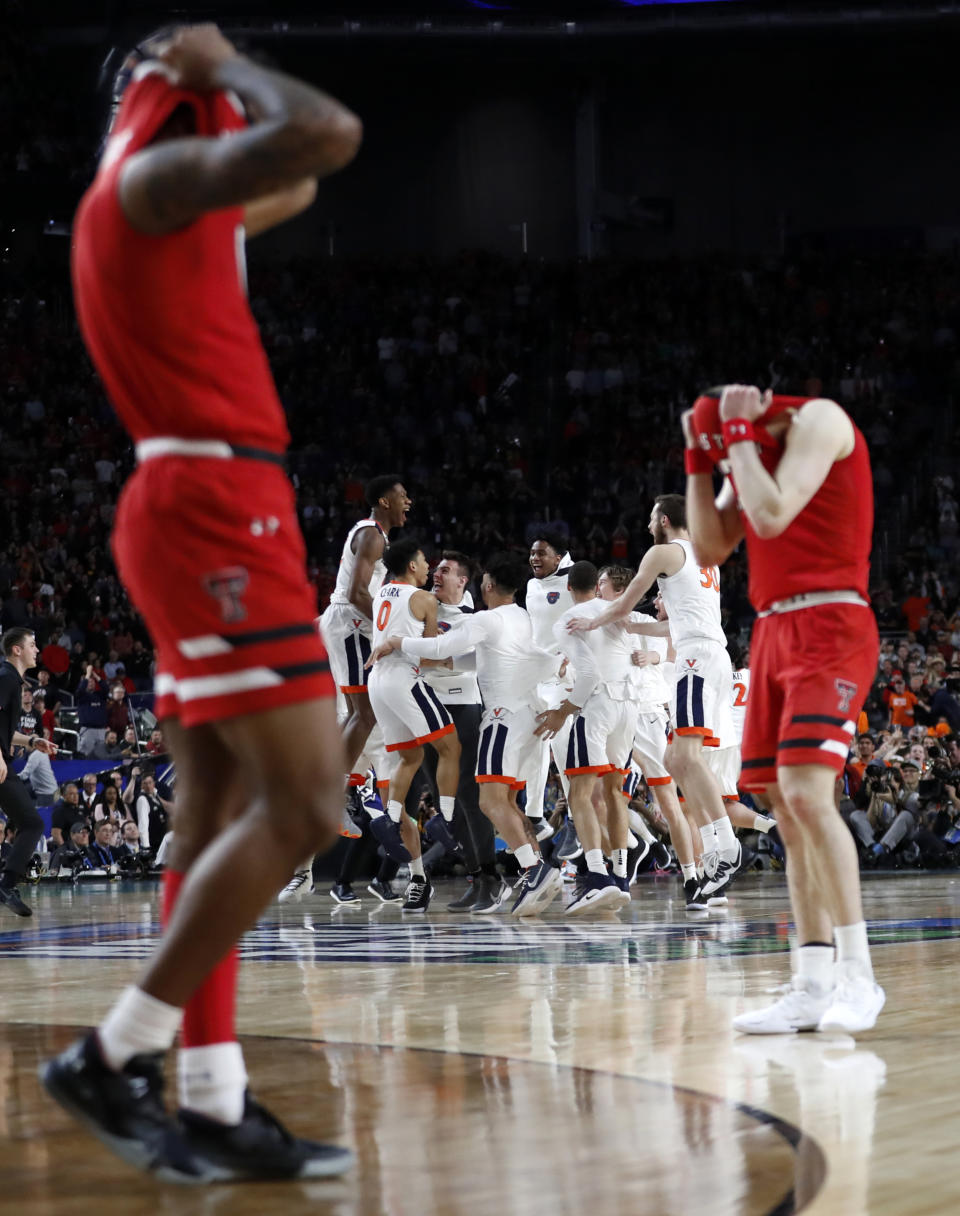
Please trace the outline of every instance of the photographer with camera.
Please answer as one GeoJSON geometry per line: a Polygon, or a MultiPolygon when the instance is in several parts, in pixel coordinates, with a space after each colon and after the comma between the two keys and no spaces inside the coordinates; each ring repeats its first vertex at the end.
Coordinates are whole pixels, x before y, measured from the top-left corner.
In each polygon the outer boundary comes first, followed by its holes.
{"type": "Polygon", "coordinates": [[[955,864],[955,860],[943,836],[943,829],[960,810],[956,784],[944,780],[953,774],[943,763],[934,764],[929,778],[922,781],[918,761],[909,756],[901,765],[899,775],[895,769],[880,771],[869,769],[864,782],[867,804],[865,809],[853,812],[850,817],[851,828],[873,865],[896,853],[906,863],[936,868],[955,864]]]}

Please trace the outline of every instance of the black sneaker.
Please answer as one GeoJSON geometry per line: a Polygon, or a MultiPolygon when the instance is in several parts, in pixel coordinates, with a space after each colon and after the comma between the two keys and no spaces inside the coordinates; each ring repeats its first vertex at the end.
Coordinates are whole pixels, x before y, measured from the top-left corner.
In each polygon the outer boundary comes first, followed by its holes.
{"type": "Polygon", "coordinates": [[[708,897],[702,893],[699,879],[694,877],[686,880],[683,884],[684,895],[686,902],[687,911],[706,911],[708,907],[708,897]]]}
{"type": "Polygon", "coordinates": [[[167,1115],[163,1102],[162,1054],[134,1056],[120,1072],[111,1069],[103,1062],[95,1032],[91,1032],[40,1068],[41,1081],[54,1100],[75,1117],[107,1147],[125,1161],[166,1181],[198,1183],[206,1180],[200,1167],[193,1160],[173,1120],[167,1115]]]}
{"type": "Polygon", "coordinates": [[[499,911],[511,894],[511,888],[509,884],[498,876],[481,875],[479,882],[479,889],[476,900],[470,911],[474,914],[491,914],[499,911]]]}
{"type": "MultiPolygon", "coordinates": [[[[649,859],[650,849],[649,843],[641,839],[636,846],[627,850],[627,870],[628,886],[635,882],[641,866],[649,859]]],[[[649,867],[644,865],[644,869],[649,867]]]]}
{"type": "Polygon", "coordinates": [[[386,882],[375,877],[367,887],[367,890],[383,903],[388,903],[399,902],[402,898],[400,894],[394,890],[390,882],[386,882]]]}
{"type": "Polygon", "coordinates": [[[369,825],[371,832],[386,854],[395,860],[409,862],[412,858],[403,841],[399,826],[386,813],[372,818],[369,825]]]}
{"type": "Polygon", "coordinates": [[[330,889],[330,896],[337,904],[359,904],[360,900],[349,884],[343,883],[337,883],[330,889]]]}
{"type": "Polygon", "coordinates": [[[189,1110],[179,1111],[180,1130],[193,1160],[202,1172],[204,1181],[232,1181],[278,1179],[311,1179],[340,1175],[355,1165],[354,1154],[346,1148],[314,1142],[294,1136],[270,1113],[246,1093],[243,1119],[238,1125],[226,1125],[189,1110]]]}
{"type": "Polygon", "coordinates": [[[471,878],[463,894],[457,899],[447,904],[447,909],[456,912],[467,912],[471,910],[479,895],[483,878],[483,874],[475,874],[471,878]]]}
{"type": "Polygon", "coordinates": [[[20,917],[27,918],[32,917],[33,913],[32,908],[23,901],[16,886],[6,887],[0,885],[0,903],[7,907],[11,912],[20,917]]]}
{"type": "Polygon", "coordinates": [[[433,894],[433,888],[428,879],[416,876],[411,878],[406,889],[404,902],[402,906],[402,911],[419,913],[426,912],[433,894]]]}

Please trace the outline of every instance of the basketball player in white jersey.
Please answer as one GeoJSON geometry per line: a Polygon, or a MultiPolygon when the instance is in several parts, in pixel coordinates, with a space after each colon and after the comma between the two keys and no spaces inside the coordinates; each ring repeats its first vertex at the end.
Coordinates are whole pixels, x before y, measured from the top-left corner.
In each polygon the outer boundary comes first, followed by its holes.
{"type": "MultiPolygon", "coordinates": [[[[528,580],[525,599],[526,609],[530,616],[535,644],[542,650],[560,655],[553,634],[553,625],[573,604],[567,585],[567,577],[573,562],[561,536],[549,530],[540,530],[531,545],[529,561],[533,577],[528,580]]],[[[552,833],[544,817],[543,799],[550,768],[551,751],[566,794],[569,784],[564,773],[570,724],[568,719],[555,738],[538,740],[535,764],[530,773],[526,789],[526,814],[534,821],[538,839],[544,839],[552,833]]],[[[561,678],[558,670],[540,684],[538,694],[541,710],[555,709],[563,702],[573,683],[574,672],[568,669],[561,678]]]]}
{"type": "MultiPolygon", "coordinates": [[[[392,636],[373,651],[374,674],[384,658],[399,650],[410,659],[427,658],[440,661],[476,649],[478,680],[484,704],[476,771],[481,809],[510,848],[522,870],[511,913],[520,916],[538,913],[554,898],[561,886],[560,872],[542,858],[532,825],[518,807],[517,793],[537,749],[535,700],[537,685],[560,664],[559,656],[541,650],[534,644],[530,616],[514,602],[523,576],[522,564],[509,554],[500,554],[486,561],[480,590],[488,611],[470,615],[459,628],[434,639],[392,636]]],[[[474,912],[492,912],[501,906],[508,892],[502,889],[488,906],[474,905],[474,912]]]]}
{"type": "MultiPolygon", "coordinates": [[[[437,779],[440,800],[439,839],[452,850],[458,845],[448,825],[452,822],[459,775],[460,747],[452,719],[432,688],[421,677],[421,664],[400,653],[389,653],[370,672],[368,683],[370,700],[388,752],[397,759],[388,790],[387,814],[391,822],[399,826],[410,858],[411,877],[402,910],[418,912],[427,910],[433,891],[423,869],[418,829],[402,810],[413,779],[423,760],[423,744],[430,743],[438,754],[437,779]]],[[[382,555],[388,578],[373,600],[374,644],[378,645],[389,636],[404,638],[436,638],[438,631],[437,599],[424,589],[430,569],[418,541],[409,537],[390,545],[382,555]]],[[[372,826],[375,832],[380,821],[374,818],[372,826]]]]}
{"type": "MultiPolygon", "coordinates": [[[[573,618],[567,623],[570,630],[594,629],[629,617],[633,608],[657,579],[668,622],[634,625],[634,630],[659,635],[667,626],[676,652],[676,677],[672,700],[672,738],[666,754],[666,767],[683,790],[690,815],[698,825],[703,842],[704,876],[699,893],[708,897],[723,892],[740,862],[740,847],[724,807],[721,790],[704,757],[704,740],[728,735],[731,694],[731,668],[720,618],[719,572],[716,567],[698,568],[686,527],[685,500],[681,495],[661,495],[654,501],[649,528],[655,544],[645,553],[637,573],[623,594],[593,619],[573,618]]],[[[697,894],[684,885],[688,898],[697,894]]]]}
{"type": "Polygon", "coordinates": [[[570,718],[565,772],[569,782],[569,803],[587,868],[579,877],[574,898],[565,911],[574,916],[599,907],[620,908],[630,903],[627,858],[629,831],[627,807],[619,793],[628,768],[636,727],[636,707],[633,697],[632,661],[633,641],[620,622],[595,631],[569,632],[566,624],[573,616],[596,617],[605,609],[605,602],[597,597],[598,570],[591,562],[578,561],[569,569],[568,586],[573,604],[553,625],[555,643],[577,672],[573,687],[559,707],[538,714],[538,734],[551,739],[570,718]],[[601,786],[613,873],[608,873],[602,846],[601,820],[591,800],[599,779],[601,786]]]}
{"type": "MultiPolygon", "coordinates": [[[[671,841],[682,871],[684,884],[697,876],[689,823],[679,803],[676,785],[665,765],[669,719],[668,706],[672,697],[674,664],[667,659],[672,650],[668,638],[640,634],[632,637],[633,694],[637,707],[637,723],[632,753],[668,825],[671,841]]],[[[617,599],[632,581],[629,568],[616,566],[601,569],[598,583],[598,597],[608,603],[617,599]]],[[[651,618],[644,613],[631,612],[624,627],[633,635],[635,625],[651,624],[651,618]]]]}
{"type": "Polygon", "coordinates": [[[738,788],[741,769],[741,746],[749,697],[750,670],[746,664],[742,664],[732,671],[731,732],[728,745],[722,739],[720,747],[708,751],[708,759],[720,783],[728,815],[735,828],[753,830],[770,835],[779,847],[781,843],[775,820],[771,816],[751,810],[741,802],[738,788]]]}
{"type": "Polygon", "coordinates": [[[352,773],[375,721],[368,694],[365,664],[371,649],[373,598],[384,581],[385,571],[382,559],[390,530],[404,524],[412,503],[398,476],[390,474],[373,478],[364,492],[372,513],[351,527],[344,544],[335,587],[328,606],[320,618],[320,627],[334,680],[347,703],[347,715],[343,728],[344,747],[349,773],[354,782],[362,781],[364,773],[352,773]]]}
{"type": "MultiPolygon", "coordinates": [[[[463,895],[447,905],[450,911],[470,912],[479,902],[481,911],[498,896],[502,885],[496,866],[496,837],[491,823],[481,810],[475,776],[482,708],[476,668],[476,654],[471,652],[448,659],[449,665],[429,666],[422,676],[435,691],[454,722],[461,749],[454,832],[463,850],[465,865],[472,880],[463,895]]],[[[473,563],[465,554],[453,550],[444,552],[433,573],[433,592],[437,599],[438,629],[442,633],[459,628],[474,611],[473,600],[467,586],[473,571],[473,563]]],[[[436,768],[432,751],[425,754],[424,767],[432,782],[436,783],[436,768]]]]}

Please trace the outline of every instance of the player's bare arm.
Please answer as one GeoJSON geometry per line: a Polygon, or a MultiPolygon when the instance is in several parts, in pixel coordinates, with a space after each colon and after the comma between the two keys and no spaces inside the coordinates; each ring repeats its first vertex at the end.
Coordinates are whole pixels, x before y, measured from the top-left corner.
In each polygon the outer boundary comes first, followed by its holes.
{"type": "Polygon", "coordinates": [[[159,142],[132,156],[120,175],[119,194],[124,213],[136,230],[158,236],[186,226],[208,211],[249,203],[295,188],[305,180],[326,176],[346,166],[356,154],[362,138],[362,123],[346,106],[311,86],[279,72],[264,69],[241,57],[213,24],[180,28],[158,57],[172,73],[176,85],[197,92],[233,90],[255,121],[249,129],[225,139],[193,137],[159,142]]]}
{"type": "Polygon", "coordinates": [[[590,618],[573,617],[568,623],[567,628],[570,633],[588,631],[624,620],[648,591],[658,577],[673,575],[681,569],[684,559],[684,550],[678,545],[669,543],[651,546],[644,555],[636,574],[622,594],[597,616],[590,618]]]}
{"type": "Polygon", "coordinates": [[[296,216],[308,208],[315,200],[317,192],[317,178],[306,178],[288,189],[287,189],[246,204],[244,210],[244,227],[246,238],[250,239],[296,216]]]}
{"type": "MultiPolygon", "coordinates": [[[[718,496],[714,497],[712,473],[694,473],[687,476],[686,495],[687,528],[697,561],[704,566],[720,566],[743,539],[743,526],[735,495],[729,481],[725,480],[718,496]]],[[[686,447],[692,450],[698,447],[693,425],[694,410],[690,409],[683,413],[681,420],[686,447]]]]}
{"type": "Polygon", "coordinates": [[[385,546],[385,539],[377,528],[364,527],[357,530],[351,545],[356,557],[348,590],[348,597],[352,606],[367,619],[372,621],[373,613],[373,603],[369,588],[370,581],[373,577],[375,564],[382,557],[385,546]]]}
{"type": "MultiPolygon", "coordinates": [[[[852,422],[835,402],[821,398],[806,402],[795,414],[786,433],[784,453],[773,476],[764,469],[753,442],[729,444],[728,453],[741,507],[760,538],[769,540],[782,534],[810,502],[825,480],[834,462],[843,459],[853,451],[855,440],[852,422]]],[[[720,417],[724,422],[739,417],[753,422],[770,405],[771,395],[751,386],[730,385],[724,389],[720,403],[720,417]]]]}
{"type": "MultiPolygon", "coordinates": [[[[669,622],[665,620],[660,621],[649,618],[643,621],[628,621],[623,624],[626,632],[640,636],[669,637],[669,622]]],[[[642,653],[657,654],[656,651],[642,653]]]]}

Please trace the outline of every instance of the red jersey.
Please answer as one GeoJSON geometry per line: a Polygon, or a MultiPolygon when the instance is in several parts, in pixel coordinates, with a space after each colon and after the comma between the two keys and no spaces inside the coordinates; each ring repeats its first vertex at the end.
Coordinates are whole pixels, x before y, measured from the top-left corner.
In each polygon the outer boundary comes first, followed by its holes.
{"type": "MultiPolygon", "coordinates": [[[[854,590],[868,600],[869,564],[873,525],[873,487],[867,444],[860,430],[854,425],[855,446],[849,456],[833,463],[822,485],[786,530],[775,538],[761,540],[743,514],[749,569],[749,599],[758,613],[776,602],[811,591],[854,590]]],[[[762,447],[759,454],[764,467],[773,475],[784,451],[783,440],[777,448],[762,447]]]]}
{"type": "Polygon", "coordinates": [[[212,440],[282,452],[289,441],[284,415],[246,295],[242,206],[207,213],[188,226],[167,235],[151,236],[135,231],[124,214],[117,193],[119,175],[126,161],[148,143],[179,104],[194,108],[198,136],[228,135],[247,124],[225,93],[200,95],[173,88],[159,64],[142,64],[127,88],[96,177],[80,203],[73,226],[72,271],[75,301],[82,335],[118,416],[134,441],[157,437],[212,440]]]}

